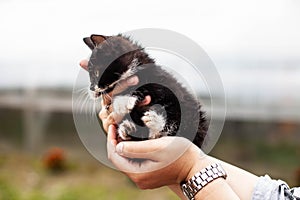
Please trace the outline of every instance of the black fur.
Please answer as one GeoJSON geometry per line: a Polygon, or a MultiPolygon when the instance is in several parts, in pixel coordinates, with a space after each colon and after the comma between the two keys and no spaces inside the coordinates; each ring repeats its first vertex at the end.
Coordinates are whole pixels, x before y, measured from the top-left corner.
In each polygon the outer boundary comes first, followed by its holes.
{"type": "MultiPolygon", "coordinates": [[[[100,88],[105,88],[114,82],[120,79],[121,75],[125,72],[136,58],[138,61],[138,69],[135,74],[139,79],[139,84],[130,88],[118,95],[130,95],[138,97],[139,101],[143,100],[145,96],[151,95],[151,103],[146,106],[135,106],[128,116],[125,116],[126,119],[133,120],[137,126],[137,130],[134,134],[130,135],[132,140],[141,140],[148,139],[148,131],[141,119],[146,111],[150,109],[165,116],[167,122],[163,132],[168,132],[168,135],[175,135],[185,137],[194,142],[197,146],[201,147],[208,130],[208,124],[204,113],[201,109],[200,102],[169,73],[156,64],[154,60],[148,56],[141,46],[131,41],[130,38],[121,35],[113,36],[108,36],[93,35],[84,39],[85,43],[92,49],[92,53],[88,67],[91,83],[91,90],[95,91],[95,84],[100,88]],[[187,118],[182,118],[182,113],[188,113],[187,118]],[[97,77],[97,70],[101,75],[97,77]],[[97,36],[99,40],[97,44],[97,36]]],[[[111,92],[115,85],[98,95],[111,92]]]]}

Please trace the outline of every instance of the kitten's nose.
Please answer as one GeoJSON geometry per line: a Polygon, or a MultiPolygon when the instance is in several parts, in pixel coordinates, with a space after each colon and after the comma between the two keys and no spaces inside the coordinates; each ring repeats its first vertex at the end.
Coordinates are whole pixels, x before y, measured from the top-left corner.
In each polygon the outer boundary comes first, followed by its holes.
{"type": "Polygon", "coordinates": [[[95,85],[93,84],[90,85],[90,90],[93,91],[95,91],[95,85]]]}

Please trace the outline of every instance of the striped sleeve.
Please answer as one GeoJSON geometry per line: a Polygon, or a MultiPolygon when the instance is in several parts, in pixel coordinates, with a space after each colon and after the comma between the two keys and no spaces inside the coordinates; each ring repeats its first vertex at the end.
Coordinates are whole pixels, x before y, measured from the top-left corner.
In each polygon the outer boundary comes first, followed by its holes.
{"type": "Polygon", "coordinates": [[[266,175],[259,178],[257,183],[254,189],[252,197],[252,200],[300,200],[300,187],[290,189],[288,185],[284,181],[271,179],[268,175],[266,175]]]}

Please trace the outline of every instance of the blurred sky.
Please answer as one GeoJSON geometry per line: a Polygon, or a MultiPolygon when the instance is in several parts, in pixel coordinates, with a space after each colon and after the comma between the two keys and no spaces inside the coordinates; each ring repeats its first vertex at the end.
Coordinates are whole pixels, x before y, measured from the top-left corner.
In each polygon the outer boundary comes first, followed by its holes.
{"type": "Polygon", "coordinates": [[[161,28],[168,29],[182,33],[198,43],[210,56],[220,71],[221,76],[228,91],[231,91],[232,87],[243,81],[250,85],[257,83],[256,79],[258,74],[263,80],[257,84],[269,82],[281,85],[291,80],[293,87],[299,87],[300,64],[300,0],[248,0],[244,1],[236,0],[218,0],[202,1],[198,0],[184,1],[164,1],[160,0],[142,1],[138,0],[124,1],[112,0],[108,1],[92,0],[79,1],[73,0],[0,0],[0,23],[1,27],[0,48],[0,87],[11,87],[72,86],[78,73],[80,59],[88,57],[90,52],[81,39],[93,33],[110,35],[141,28],[161,28]],[[287,68],[291,72],[288,76],[286,71],[280,68],[287,68]]]}

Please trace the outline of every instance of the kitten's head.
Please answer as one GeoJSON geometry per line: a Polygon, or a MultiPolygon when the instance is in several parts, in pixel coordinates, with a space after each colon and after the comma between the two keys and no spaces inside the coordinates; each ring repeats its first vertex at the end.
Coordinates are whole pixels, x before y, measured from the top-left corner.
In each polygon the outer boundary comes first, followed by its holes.
{"type": "Polygon", "coordinates": [[[102,94],[111,92],[118,83],[118,82],[127,78],[135,74],[137,70],[139,70],[138,66],[149,63],[155,62],[150,58],[148,56],[140,46],[135,43],[133,43],[130,39],[119,34],[120,35],[114,36],[92,35],[90,37],[84,38],[84,41],[87,45],[92,51],[92,53],[88,65],[88,69],[90,77],[91,84],[90,89],[95,92],[95,97],[98,97],[102,94]]]}

